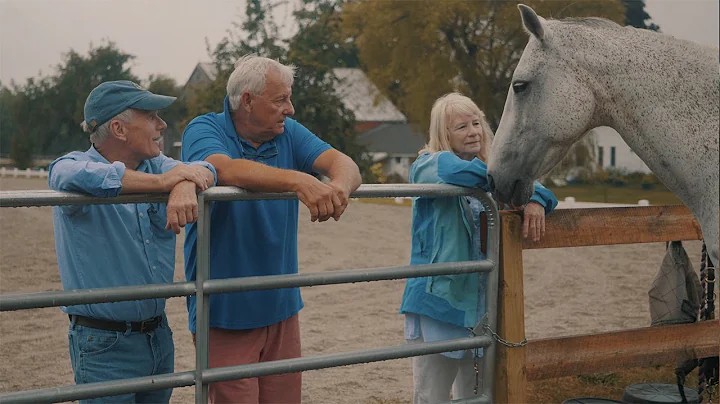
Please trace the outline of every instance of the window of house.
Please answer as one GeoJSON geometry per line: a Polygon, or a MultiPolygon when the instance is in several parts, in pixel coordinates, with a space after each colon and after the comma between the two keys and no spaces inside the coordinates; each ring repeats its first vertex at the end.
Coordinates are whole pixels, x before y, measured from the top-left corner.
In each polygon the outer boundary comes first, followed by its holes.
{"type": "Polygon", "coordinates": [[[598,147],[598,163],[600,167],[603,167],[604,165],[604,151],[603,147],[598,147]]]}
{"type": "Polygon", "coordinates": [[[616,147],[612,146],[610,152],[610,165],[611,167],[615,167],[616,165],[616,147]]]}
{"type": "Polygon", "coordinates": [[[401,157],[395,157],[395,162],[396,164],[400,164],[401,162],[401,157]]]}

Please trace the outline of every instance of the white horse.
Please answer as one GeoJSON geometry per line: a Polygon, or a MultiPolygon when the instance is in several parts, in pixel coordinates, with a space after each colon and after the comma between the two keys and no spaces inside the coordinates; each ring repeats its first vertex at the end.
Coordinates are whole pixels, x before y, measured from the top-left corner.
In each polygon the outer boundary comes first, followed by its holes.
{"type": "Polygon", "coordinates": [[[718,49],[705,46],[650,31],[620,26],[608,20],[596,18],[545,20],[525,5],[519,5],[522,22],[530,38],[513,76],[503,113],[490,154],[488,171],[491,188],[500,201],[520,205],[528,201],[532,193],[532,182],[552,169],[563,157],[572,145],[591,129],[602,126],[614,128],[660,180],[690,209],[700,223],[711,261],[718,265],[719,172],[720,70],[718,49]]]}

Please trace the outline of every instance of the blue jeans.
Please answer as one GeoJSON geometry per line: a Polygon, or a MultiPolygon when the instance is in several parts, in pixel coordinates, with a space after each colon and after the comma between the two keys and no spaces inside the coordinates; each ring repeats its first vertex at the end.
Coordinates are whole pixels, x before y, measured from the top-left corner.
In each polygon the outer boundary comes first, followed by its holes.
{"type": "MultiPolygon", "coordinates": [[[[174,372],[174,350],[173,335],[164,314],[162,324],[152,332],[144,333],[127,331],[123,332],[109,331],[85,327],[71,323],[68,334],[70,355],[76,384],[82,384],[156,375],[174,372]]],[[[84,403],[168,403],[173,389],[165,389],[146,392],[114,396],[80,401],[84,403]]]]}

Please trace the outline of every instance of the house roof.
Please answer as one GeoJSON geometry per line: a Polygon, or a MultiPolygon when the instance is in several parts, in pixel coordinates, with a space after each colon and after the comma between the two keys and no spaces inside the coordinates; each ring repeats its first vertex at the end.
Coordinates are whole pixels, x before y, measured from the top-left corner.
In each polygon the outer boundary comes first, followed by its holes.
{"type": "Polygon", "coordinates": [[[368,152],[375,153],[387,153],[390,155],[396,155],[400,154],[407,155],[416,155],[419,150],[425,145],[426,141],[424,135],[417,131],[409,123],[384,123],[376,127],[359,135],[356,142],[367,147],[368,152]]]}
{"type": "Polygon", "coordinates": [[[387,98],[380,93],[376,86],[372,83],[361,69],[355,68],[335,68],[332,73],[338,78],[339,82],[336,88],[336,93],[345,107],[354,112],[356,120],[360,122],[370,122],[374,121],[381,122],[406,122],[407,120],[404,114],[399,111],[387,98]]]}
{"type": "Polygon", "coordinates": [[[217,70],[215,64],[213,63],[206,62],[202,62],[198,64],[198,67],[203,70],[203,71],[211,81],[215,80],[217,74],[217,70]]]}

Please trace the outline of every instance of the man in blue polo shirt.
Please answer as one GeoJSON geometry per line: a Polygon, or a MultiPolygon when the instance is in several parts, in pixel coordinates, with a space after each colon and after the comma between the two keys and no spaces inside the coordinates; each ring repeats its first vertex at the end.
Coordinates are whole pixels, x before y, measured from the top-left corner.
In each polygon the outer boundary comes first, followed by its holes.
{"type": "MultiPolygon", "coordinates": [[[[78,192],[106,198],[128,193],[171,192],[167,203],[53,206],[53,218],[58,265],[63,288],[68,290],[166,283],[173,283],[176,236],[186,224],[197,220],[198,210],[196,193],[216,183],[214,167],[206,162],[185,164],[162,155],[160,148],[161,132],[168,127],[156,112],[172,104],[176,98],[154,94],[129,81],[103,82],[91,92],[85,103],[83,129],[90,134],[91,147],[86,152],[72,152],[54,161],[49,167],[49,185],[52,190],[78,192]]],[[[174,343],[165,313],[165,299],[148,299],[136,301],[77,305],[60,308],[70,317],[69,350],[76,383],[80,384],[172,373],[174,369],[174,343]]],[[[172,392],[171,388],[148,392],[108,397],[89,401],[108,402],[168,403],[172,392]]]]}
{"type": "MultiPolygon", "coordinates": [[[[347,206],[349,195],[359,187],[361,179],[358,167],[349,157],[334,149],[289,116],[295,114],[290,95],[295,68],[270,59],[250,55],[239,59],[229,79],[223,113],[211,113],[196,118],[186,127],[182,141],[182,160],[187,161],[205,160],[217,168],[219,184],[236,186],[255,191],[278,192],[295,192],[302,203],[308,207],[312,221],[338,220],[347,206]],[[313,172],[327,176],[331,181],[324,183],[312,176],[313,172]]],[[[212,279],[298,273],[297,235],[298,200],[265,200],[258,201],[215,202],[211,211],[210,265],[212,279]]],[[[301,353],[298,314],[303,305],[298,288],[210,295],[210,368],[299,357],[301,353]]],[[[299,403],[301,398],[301,373],[215,383],[208,387],[211,402],[274,403],[299,403]]],[[[187,280],[194,280],[196,275],[197,228],[190,224],[186,229],[185,254],[187,280]]],[[[193,295],[188,301],[190,331],[195,334],[196,301],[193,295]]]]}

